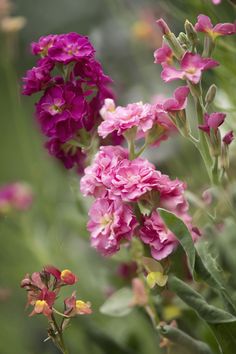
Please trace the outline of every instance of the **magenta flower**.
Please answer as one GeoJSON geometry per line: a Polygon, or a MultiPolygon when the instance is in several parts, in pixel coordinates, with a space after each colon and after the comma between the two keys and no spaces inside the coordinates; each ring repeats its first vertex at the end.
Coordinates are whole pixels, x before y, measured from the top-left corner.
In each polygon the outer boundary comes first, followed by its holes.
{"type": "Polygon", "coordinates": [[[209,17],[202,14],[198,16],[198,20],[195,26],[196,31],[200,32],[204,32],[206,33],[214,39],[219,36],[230,35],[235,34],[236,31],[235,24],[229,23],[220,23],[213,27],[213,25],[209,17]]]}
{"type": "Polygon", "coordinates": [[[90,219],[88,223],[88,229],[91,234],[91,243],[92,247],[96,248],[101,254],[106,256],[111,255],[117,252],[120,248],[120,242],[126,240],[130,240],[137,225],[137,222],[132,210],[129,206],[122,203],[120,199],[110,200],[106,198],[100,198],[95,201],[90,210],[89,215],[90,219]]]}
{"type": "Polygon", "coordinates": [[[178,244],[177,240],[173,233],[169,230],[168,230],[160,216],[158,212],[154,211],[150,217],[146,217],[140,230],[139,235],[142,241],[150,246],[151,252],[152,257],[158,260],[162,260],[168,256],[174,251],[178,244]]]}
{"type": "Polygon", "coordinates": [[[14,183],[3,186],[0,189],[0,214],[3,213],[13,210],[22,211],[29,209],[32,203],[33,199],[33,194],[31,189],[27,184],[16,182],[18,183],[14,183]]]}
{"type": "Polygon", "coordinates": [[[157,63],[162,65],[163,66],[167,65],[171,65],[173,60],[173,53],[171,49],[167,44],[163,43],[162,46],[163,47],[158,48],[154,53],[154,63],[157,63]]]}
{"type": "Polygon", "coordinates": [[[180,70],[170,66],[165,66],[161,74],[162,79],[166,82],[170,82],[177,79],[188,80],[196,85],[200,81],[202,72],[215,67],[219,65],[218,62],[209,58],[203,58],[199,55],[188,52],[186,52],[183,57],[180,64],[180,70]]]}
{"type": "Polygon", "coordinates": [[[33,42],[31,45],[31,50],[34,55],[36,55],[47,56],[49,48],[52,47],[57,37],[57,35],[46,35],[48,36],[44,36],[40,37],[38,42],[33,42]]]}
{"type": "Polygon", "coordinates": [[[200,129],[209,134],[210,134],[210,130],[212,129],[216,132],[218,128],[224,121],[226,117],[226,114],[219,112],[213,112],[215,113],[207,114],[207,112],[204,116],[204,119],[205,123],[201,125],[199,125],[199,129],[200,129]]]}
{"type": "Polygon", "coordinates": [[[234,134],[232,130],[227,133],[225,135],[222,140],[223,140],[223,142],[227,145],[231,144],[231,142],[232,142],[234,138],[234,134]]]}
{"type": "Polygon", "coordinates": [[[75,165],[79,174],[83,173],[85,165],[86,155],[87,154],[83,153],[81,148],[74,145],[69,141],[65,143],[56,138],[51,138],[45,145],[50,155],[54,156],[61,161],[64,165],[66,169],[72,169],[75,165]]]}
{"type": "Polygon", "coordinates": [[[129,104],[125,107],[120,107],[122,106],[115,107],[114,101],[110,99],[106,99],[104,105],[100,111],[101,116],[104,120],[98,128],[98,134],[104,138],[108,135],[115,131],[117,132],[117,135],[122,135],[128,130],[134,127],[138,129],[137,133],[146,133],[150,129],[151,129],[156,118],[155,107],[149,104],[144,104],[141,102],[129,104]]]}
{"type": "Polygon", "coordinates": [[[44,134],[49,137],[56,137],[64,142],[73,137],[77,130],[84,126],[84,120],[86,117],[88,108],[81,89],[78,85],[76,86],[70,83],[58,85],[48,88],[45,93],[36,106],[36,114],[44,134]]]}
{"type": "Polygon", "coordinates": [[[26,72],[26,76],[22,79],[23,83],[23,87],[22,92],[23,95],[30,95],[45,89],[50,82],[51,81],[51,77],[50,73],[54,66],[54,65],[48,58],[44,58],[39,60],[36,67],[34,67],[26,72]]]}
{"type": "Polygon", "coordinates": [[[48,56],[54,61],[66,64],[70,63],[72,61],[78,61],[82,59],[91,57],[94,55],[95,51],[93,47],[86,36],[83,36],[74,32],[70,32],[72,33],[57,35],[57,36],[53,43],[48,49],[48,56]]]}

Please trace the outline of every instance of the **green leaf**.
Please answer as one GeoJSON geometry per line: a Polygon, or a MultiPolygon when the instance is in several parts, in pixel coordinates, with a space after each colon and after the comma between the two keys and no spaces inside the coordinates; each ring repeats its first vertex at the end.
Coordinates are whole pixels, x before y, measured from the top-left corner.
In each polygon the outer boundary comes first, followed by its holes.
{"type": "Polygon", "coordinates": [[[164,209],[158,207],[158,211],[160,215],[164,221],[166,225],[175,235],[179,241],[185,252],[187,256],[189,267],[192,275],[194,274],[195,258],[195,250],[194,245],[191,234],[190,233],[185,223],[174,214],[164,209]]]}
{"type": "Polygon", "coordinates": [[[221,354],[231,354],[235,352],[236,344],[236,317],[225,311],[215,307],[208,304],[203,297],[194,290],[179,279],[173,276],[169,279],[169,285],[170,289],[176,293],[184,302],[194,309],[199,316],[208,323],[214,334],[218,343],[221,354]]]}
{"type": "Polygon", "coordinates": [[[201,341],[195,339],[179,329],[168,325],[164,325],[157,328],[160,334],[164,337],[168,339],[173,343],[180,347],[187,352],[193,354],[212,354],[211,350],[207,344],[201,341]]]}
{"type": "Polygon", "coordinates": [[[116,292],[111,295],[100,308],[100,312],[103,314],[109,315],[110,316],[121,317],[129,314],[132,310],[133,309],[132,304],[134,296],[132,290],[129,288],[122,288],[116,292]]]}
{"type": "Polygon", "coordinates": [[[222,298],[225,304],[228,311],[236,316],[236,309],[230,296],[226,288],[226,285],[223,277],[223,273],[217,263],[215,259],[210,252],[208,244],[205,242],[201,242],[197,245],[198,247],[198,252],[196,252],[196,256],[195,269],[196,273],[210,286],[216,290],[222,298]]]}

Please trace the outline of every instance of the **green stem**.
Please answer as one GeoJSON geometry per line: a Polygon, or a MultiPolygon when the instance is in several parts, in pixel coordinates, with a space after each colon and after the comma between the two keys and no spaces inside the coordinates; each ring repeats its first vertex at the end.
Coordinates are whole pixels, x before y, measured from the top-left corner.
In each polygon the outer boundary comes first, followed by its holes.
{"type": "Polygon", "coordinates": [[[64,341],[62,332],[58,325],[54,315],[53,313],[51,317],[52,319],[52,321],[56,331],[56,335],[58,346],[58,347],[61,351],[64,354],[69,354],[68,350],[66,349],[64,341]]]}

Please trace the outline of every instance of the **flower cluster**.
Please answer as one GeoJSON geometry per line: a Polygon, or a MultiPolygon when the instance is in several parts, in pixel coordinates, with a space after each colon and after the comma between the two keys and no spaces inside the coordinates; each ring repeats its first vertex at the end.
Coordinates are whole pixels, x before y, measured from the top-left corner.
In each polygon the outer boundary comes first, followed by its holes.
{"type": "Polygon", "coordinates": [[[66,168],[70,168],[76,165],[78,170],[82,169],[86,155],[86,150],[90,145],[90,140],[95,127],[99,121],[99,111],[103,103],[105,98],[112,97],[112,94],[108,87],[111,82],[110,78],[104,74],[101,65],[95,58],[95,50],[87,37],[74,33],[67,34],[42,36],[38,42],[32,44],[32,53],[41,57],[38,61],[35,67],[27,71],[26,75],[23,79],[23,88],[22,93],[25,95],[31,95],[43,90],[43,94],[36,106],[36,116],[43,133],[48,139],[46,146],[50,154],[55,156],[63,162],[66,168]],[[90,131],[90,135],[84,134],[90,131]],[[86,137],[81,140],[81,136],[86,137]]]}
{"type": "Polygon", "coordinates": [[[160,221],[158,227],[153,224],[149,225],[155,217],[154,211],[151,215],[144,218],[140,229],[135,213],[134,205],[138,203],[141,205],[144,203],[155,209],[159,206],[167,209],[184,219],[192,233],[191,219],[187,212],[188,208],[188,204],[184,196],[185,185],[177,179],[172,181],[168,176],[156,170],[154,166],[146,160],[139,158],[132,160],[128,159],[128,151],[120,147],[107,146],[103,146],[95,157],[93,164],[85,169],[85,175],[81,180],[81,191],[85,196],[92,195],[96,199],[89,212],[90,219],[88,223],[88,229],[91,234],[91,244],[104,255],[111,255],[118,251],[120,247],[121,241],[127,241],[131,240],[132,236],[139,236],[146,243],[150,245],[153,257],[157,259],[163,258],[170,254],[178,243],[176,239],[165,226],[163,221],[160,221]],[[144,231],[146,226],[148,232],[144,231]],[[170,243],[172,248],[168,247],[170,243]]]}
{"type": "Polygon", "coordinates": [[[22,211],[29,209],[31,205],[33,200],[33,196],[31,188],[26,184],[18,182],[10,184],[1,187],[0,190],[0,215],[5,214],[13,210],[22,211]]]}
{"type": "MultiPolygon", "coordinates": [[[[54,305],[60,291],[62,287],[69,285],[70,286],[75,284],[78,280],[78,279],[70,270],[66,269],[62,271],[52,266],[47,266],[40,272],[36,272],[31,275],[27,274],[25,276],[21,283],[22,288],[26,289],[28,297],[27,306],[31,304],[34,308],[30,315],[31,316],[38,314],[42,314],[50,319],[52,316],[53,312],[61,314],[56,310],[54,309],[54,305]]],[[[81,300],[76,300],[75,292],[73,292],[71,297],[64,299],[64,315],[60,314],[69,318],[74,316],[77,314],[90,314],[91,312],[90,304],[86,303],[81,300]]]]}

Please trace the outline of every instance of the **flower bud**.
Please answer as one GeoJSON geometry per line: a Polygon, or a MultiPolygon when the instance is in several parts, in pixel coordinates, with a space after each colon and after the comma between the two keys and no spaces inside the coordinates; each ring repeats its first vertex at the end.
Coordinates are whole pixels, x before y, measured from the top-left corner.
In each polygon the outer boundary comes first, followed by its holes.
{"type": "Polygon", "coordinates": [[[177,39],[178,39],[178,40],[181,46],[182,45],[185,49],[189,49],[190,48],[190,44],[189,40],[187,36],[184,32],[180,32],[180,33],[177,39]]]}
{"type": "Polygon", "coordinates": [[[185,22],[185,30],[188,40],[194,45],[196,45],[198,41],[198,38],[197,33],[193,25],[187,20],[185,22]]]}
{"type": "Polygon", "coordinates": [[[72,285],[76,283],[78,279],[70,270],[66,269],[62,271],[60,277],[62,281],[68,285],[72,285]]]}
{"type": "Polygon", "coordinates": [[[212,84],[209,88],[205,97],[205,100],[207,105],[211,104],[214,100],[216,95],[217,89],[216,85],[214,84],[212,84]]]}
{"type": "Polygon", "coordinates": [[[159,28],[163,35],[167,35],[171,33],[170,29],[167,24],[164,20],[165,19],[160,18],[160,19],[156,21],[157,24],[159,28]]]}
{"type": "Polygon", "coordinates": [[[230,131],[227,133],[225,135],[222,140],[223,140],[224,144],[228,145],[231,144],[232,140],[233,142],[234,136],[232,129],[231,131],[230,131]]]}

